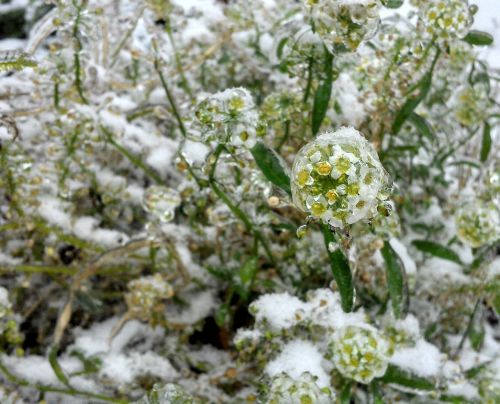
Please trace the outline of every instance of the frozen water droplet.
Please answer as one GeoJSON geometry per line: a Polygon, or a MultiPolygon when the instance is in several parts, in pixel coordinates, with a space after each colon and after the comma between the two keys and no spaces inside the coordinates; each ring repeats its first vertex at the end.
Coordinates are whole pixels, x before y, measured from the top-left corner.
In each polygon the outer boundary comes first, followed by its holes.
{"type": "Polygon", "coordinates": [[[303,238],[306,235],[308,231],[308,226],[306,225],[301,225],[301,226],[297,228],[296,234],[299,239],[303,238]]]}
{"type": "Polygon", "coordinates": [[[181,198],[178,192],[171,188],[160,186],[151,186],[144,193],[142,204],[145,211],[149,213],[162,222],[168,222],[173,221],[175,209],[181,202],[181,198]]]}

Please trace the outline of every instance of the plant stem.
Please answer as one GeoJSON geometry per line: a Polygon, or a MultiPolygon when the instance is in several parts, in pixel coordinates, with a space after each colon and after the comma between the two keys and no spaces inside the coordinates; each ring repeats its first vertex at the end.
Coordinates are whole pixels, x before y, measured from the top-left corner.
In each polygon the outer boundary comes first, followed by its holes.
{"type": "Polygon", "coordinates": [[[172,109],[175,117],[178,123],[179,128],[184,138],[187,136],[187,133],[181,117],[178,111],[177,106],[171,92],[160,68],[159,63],[159,59],[155,59],[154,63],[154,67],[158,74],[163,88],[165,92],[172,109]]]}

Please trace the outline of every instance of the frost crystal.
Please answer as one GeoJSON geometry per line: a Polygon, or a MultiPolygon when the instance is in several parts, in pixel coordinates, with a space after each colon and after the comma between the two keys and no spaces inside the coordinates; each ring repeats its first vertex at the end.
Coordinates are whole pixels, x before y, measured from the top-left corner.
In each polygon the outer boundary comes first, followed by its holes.
{"type": "Polygon", "coordinates": [[[493,203],[486,203],[479,200],[475,200],[466,203],[457,210],[455,217],[455,221],[457,229],[457,234],[461,241],[470,246],[476,248],[494,241],[500,237],[500,215],[497,206],[493,203]]]}
{"type": "Polygon", "coordinates": [[[363,39],[375,33],[379,22],[379,11],[381,3],[377,0],[306,0],[306,8],[310,9],[315,29],[318,34],[322,39],[327,47],[332,50],[335,45],[344,45],[351,50],[355,51],[363,39]]]}
{"type": "Polygon", "coordinates": [[[338,330],[335,334],[331,345],[333,356],[333,361],[338,370],[345,376],[361,383],[367,384],[371,382],[374,378],[383,376],[387,368],[389,359],[389,344],[374,328],[367,326],[347,326],[338,330]]]}
{"type": "Polygon", "coordinates": [[[292,179],[292,192],[294,203],[303,211],[333,226],[341,228],[360,220],[374,217],[379,209],[383,213],[389,210],[385,205],[390,193],[388,175],[381,164],[375,150],[359,132],[352,128],[343,128],[336,132],[323,134],[302,148],[297,155],[293,166],[292,179]]]}
{"type": "Polygon", "coordinates": [[[291,404],[327,404],[333,402],[334,398],[330,389],[326,388],[320,389],[316,383],[316,378],[308,372],[304,372],[297,380],[293,379],[285,373],[281,373],[273,378],[270,390],[269,395],[266,401],[267,404],[280,404],[284,403],[291,404]]]}

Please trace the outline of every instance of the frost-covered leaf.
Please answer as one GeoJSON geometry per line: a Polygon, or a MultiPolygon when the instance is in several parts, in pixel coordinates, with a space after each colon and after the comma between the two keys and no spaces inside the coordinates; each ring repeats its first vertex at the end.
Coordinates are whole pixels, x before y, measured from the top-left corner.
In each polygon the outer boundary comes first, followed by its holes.
{"type": "Polygon", "coordinates": [[[476,30],[471,30],[462,40],[472,45],[479,46],[487,46],[492,44],[494,40],[493,36],[490,34],[482,31],[476,30]]]}

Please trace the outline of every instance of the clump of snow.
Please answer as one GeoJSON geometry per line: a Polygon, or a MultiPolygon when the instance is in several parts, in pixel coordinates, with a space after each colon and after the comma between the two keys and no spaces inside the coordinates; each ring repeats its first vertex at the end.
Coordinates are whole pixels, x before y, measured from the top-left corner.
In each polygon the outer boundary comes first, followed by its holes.
{"type": "Polygon", "coordinates": [[[436,376],[439,374],[443,360],[442,355],[437,347],[429,343],[422,339],[420,339],[414,347],[407,347],[396,350],[394,354],[390,359],[390,363],[419,376],[426,377],[436,376]]]}
{"type": "Polygon", "coordinates": [[[317,385],[322,388],[330,386],[329,377],[322,364],[323,358],[317,347],[310,342],[301,340],[293,340],[284,346],[280,354],[273,360],[266,365],[265,372],[271,377],[283,372],[292,378],[297,379],[306,371],[317,377],[317,385]]]}
{"type": "Polygon", "coordinates": [[[251,305],[250,310],[254,314],[255,318],[258,323],[265,323],[272,330],[278,331],[284,329],[289,328],[296,324],[303,318],[308,305],[296,297],[286,292],[280,293],[267,294],[260,297],[251,305]]]}

